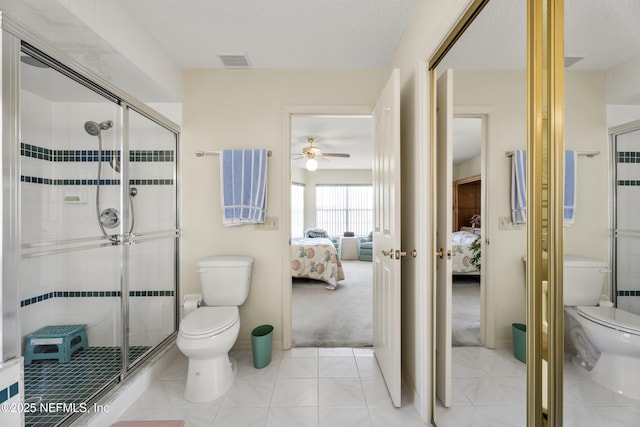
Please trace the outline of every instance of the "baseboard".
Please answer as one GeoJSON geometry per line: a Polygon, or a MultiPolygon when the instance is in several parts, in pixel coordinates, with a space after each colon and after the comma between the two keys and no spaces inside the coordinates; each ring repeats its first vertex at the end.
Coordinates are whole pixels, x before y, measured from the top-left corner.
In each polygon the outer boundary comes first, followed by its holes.
{"type": "MultiPolygon", "coordinates": [[[[239,351],[248,351],[252,350],[252,344],[251,340],[237,340],[232,349],[232,350],[239,351]]],[[[272,350],[282,350],[283,346],[282,340],[273,340],[272,343],[272,350]]]]}
{"type": "Polygon", "coordinates": [[[495,349],[512,348],[513,346],[513,341],[510,339],[503,339],[501,340],[496,340],[495,345],[495,349]]]}

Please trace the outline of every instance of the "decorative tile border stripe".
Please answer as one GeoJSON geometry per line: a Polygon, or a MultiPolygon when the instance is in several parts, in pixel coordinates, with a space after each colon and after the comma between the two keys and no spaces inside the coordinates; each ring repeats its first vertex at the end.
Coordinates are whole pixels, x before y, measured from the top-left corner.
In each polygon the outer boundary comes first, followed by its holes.
{"type": "Polygon", "coordinates": [[[19,383],[15,382],[8,387],[0,390],[0,404],[3,403],[17,395],[19,392],[19,383]]]}
{"type": "MultiPolygon", "coordinates": [[[[98,179],[53,179],[31,176],[21,175],[21,182],[30,183],[49,185],[90,185],[94,186],[98,184],[98,179]]],[[[167,185],[171,186],[175,184],[173,179],[129,179],[129,185],[167,185]]],[[[121,185],[121,179],[100,179],[100,185],[121,185]]]]}
{"type": "Polygon", "coordinates": [[[640,163],[640,152],[617,152],[616,155],[616,161],[619,163],[640,163]]]}
{"type": "MultiPolygon", "coordinates": [[[[27,157],[43,160],[57,162],[97,162],[99,159],[99,150],[55,150],[24,143],[21,143],[21,155],[27,157]]],[[[134,162],[173,162],[175,158],[173,150],[130,150],[129,155],[129,161],[134,162]]],[[[102,150],[102,156],[99,161],[108,162],[115,156],[120,159],[120,150],[102,150]]]]}
{"type": "Polygon", "coordinates": [[[640,290],[633,290],[623,291],[619,290],[618,292],[617,290],[617,296],[640,296],[640,290]]]}
{"type": "Polygon", "coordinates": [[[130,150],[129,155],[131,162],[174,162],[174,150],[130,150]]]}
{"type": "MultiPolygon", "coordinates": [[[[20,301],[20,306],[23,307],[55,298],[74,298],[117,297],[121,297],[121,291],[53,291],[48,293],[20,301]]],[[[146,291],[129,291],[129,297],[172,297],[175,295],[175,291],[171,290],[150,290],[146,291]]]]}
{"type": "Polygon", "coordinates": [[[640,180],[618,180],[617,185],[620,186],[640,186],[640,180]]]}

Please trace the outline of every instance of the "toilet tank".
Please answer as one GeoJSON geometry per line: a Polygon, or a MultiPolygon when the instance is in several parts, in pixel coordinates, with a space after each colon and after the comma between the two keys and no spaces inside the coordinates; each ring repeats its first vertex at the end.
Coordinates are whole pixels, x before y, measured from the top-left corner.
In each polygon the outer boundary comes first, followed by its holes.
{"type": "Polygon", "coordinates": [[[249,256],[211,256],[202,259],[197,263],[198,271],[200,275],[201,288],[204,304],[208,306],[238,306],[243,304],[247,298],[249,292],[251,276],[251,271],[254,258],[249,256]]]}
{"type": "Polygon", "coordinates": [[[596,306],[603,291],[605,275],[609,272],[607,262],[595,259],[576,256],[564,255],[563,290],[563,301],[565,306],[596,306]]]}

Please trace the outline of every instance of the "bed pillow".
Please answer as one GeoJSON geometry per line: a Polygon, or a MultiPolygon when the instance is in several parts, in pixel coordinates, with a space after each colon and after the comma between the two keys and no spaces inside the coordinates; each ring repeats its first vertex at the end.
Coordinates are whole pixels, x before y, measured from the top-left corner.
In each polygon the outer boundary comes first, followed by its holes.
{"type": "Polygon", "coordinates": [[[462,245],[470,245],[476,240],[480,238],[480,236],[469,232],[463,231],[452,232],[452,244],[457,246],[462,245]]]}
{"type": "Polygon", "coordinates": [[[327,238],[329,237],[327,232],[323,229],[319,228],[314,228],[310,229],[305,230],[305,237],[312,238],[327,238]]]}

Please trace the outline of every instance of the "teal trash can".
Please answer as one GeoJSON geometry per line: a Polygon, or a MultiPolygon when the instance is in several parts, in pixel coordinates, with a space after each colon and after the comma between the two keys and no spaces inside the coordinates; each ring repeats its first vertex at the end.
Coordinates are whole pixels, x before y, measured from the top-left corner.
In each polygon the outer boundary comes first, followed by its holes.
{"type": "Polygon", "coordinates": [[[253,363],[255,368],[260,369],[265,367],[271,362],[273,326],[269,325],[262,325],[253,329],[252,334],[253,363]]]}
{"type": "Polygon", "coordinates": [[[524,363],[526,363],[526,325],[518,323],[513,323],[512,326],[513,346],[514,356],[519,360],[524,363]]]}

